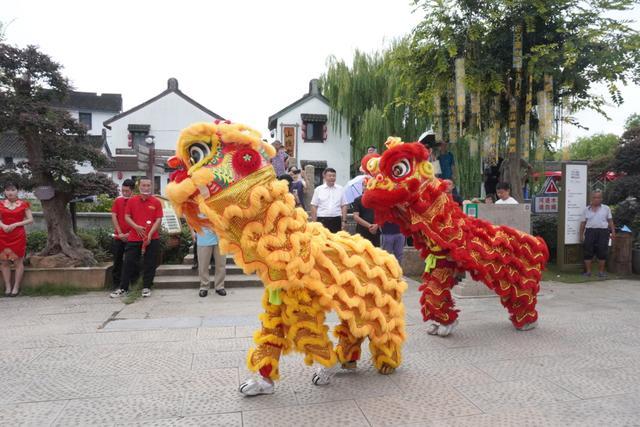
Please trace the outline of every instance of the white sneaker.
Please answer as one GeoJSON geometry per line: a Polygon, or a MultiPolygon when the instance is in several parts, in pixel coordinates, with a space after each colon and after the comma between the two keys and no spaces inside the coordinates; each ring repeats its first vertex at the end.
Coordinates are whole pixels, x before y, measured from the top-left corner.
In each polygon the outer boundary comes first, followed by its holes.
{"type": "Polygon", "coordinates": [[[437,335],[443,337],[449,336],[458,324],[457,318],[453,323],[447,325],[443,325],[436,322],[433,322],[427,326],[427,333],[430,335],[437,335]]]}
{"type": "Polygon", "coordinates": [[[127,295],[127,292],[122,289],[119,288],[110,293],[110,298],[116,298],[123,297],[127,295]]]}
{"type": "Polygon", "coordinates": [[[266,379],[263,377],[257,377],[255,378],[251,378],[241,384],[239,388],[239,392],[246,396],[253,396],[263,394],[273,394],[275,390],[273,381],[266,379]]]}
{"type": "Polygon", "coordinates": [[[317,372],[313,375],[312,380],[313,385],[325,385],[329,384],[332,378],[333,378],[340,368],[338,366],[334,366],[330,368],[323,367],[319,368],[317,372]]]}
{"type": "Polygon", "coordinates": [[[142,291],[142,297],[149,297],[151,296],[151,292],[150,288],[143,288],[142,291]]]}

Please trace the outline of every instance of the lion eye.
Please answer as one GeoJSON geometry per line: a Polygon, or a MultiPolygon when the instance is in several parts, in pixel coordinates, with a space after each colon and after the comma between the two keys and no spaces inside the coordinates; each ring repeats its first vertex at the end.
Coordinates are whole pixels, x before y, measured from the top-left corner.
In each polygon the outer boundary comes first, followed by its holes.
{"type": "Polygon", "coordinates": [[[391,170],[392,172],[393,177],[398,178],[400,178],[405,176],[409,173],[411,169],[409,160],[407,159],[402,159],[393,165],[391,170]]]}
{"type": "Polygon", "coordinates": [[[195,143],[189,147],[190,160],[193,165],[197,164],[207,156],[209,155],[210,149],[208,145],[204,143],[195,143]]]}

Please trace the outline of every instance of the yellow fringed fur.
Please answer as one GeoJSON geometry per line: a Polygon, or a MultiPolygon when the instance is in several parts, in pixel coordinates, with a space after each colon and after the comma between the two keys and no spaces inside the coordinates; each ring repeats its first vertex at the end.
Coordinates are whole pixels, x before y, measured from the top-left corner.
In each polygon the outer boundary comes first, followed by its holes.
{"type": "MultiPolygon", "coordinates": [[[[169,184],[167,194],[177,210],[183,213],[189,223],[197,229],[204,225],[211,227],[219,237],[222,252],[231,254],[246,273],[256,272],[267,288],[263,300],[265,311],[261,316],[262,328],[254,337],[258,347],[248,354],[248,365],[251,370],[259,370],[275,380],[279,376],[278,361],[281,353],[293,349],[305,353],[307,363],[317,362],[330,367],[338,361],[344,363],[359,355],[361,339],[369,338],[374,365],[383,373],[389,373],[401,363],[401,346],[405,339],[404,307],[401,300],[407,284],[401,279],[401,270],[394,256],[375,247],[366,239],[343,232],[332,234],[319,223],[309,222],[306,212],[296,206],[286,182],[276,180],[273,169],[265,162],[254,172],[235,181],[228,187],[210,196],[202,187],[209,185],[217,166],[225,163],[218,159],[215,166],[204,163],[190,164],[187,157],[191,143],[206,141],[221,156],[232,156],[235,149],[246,147],[261,151],[266,160],[274,154],[271,146],[262,142],[256,133],[241,125],[221,123],[194,125],[184,131],[178,144],[177,153],[189,169],[190,176],[178,183],[169,184]],[[324,323],[327,310],[335,310],[342,323],[335,329],[341,340],[335,350],[324,323]],[[282,301],[281,305],[270,304],[267,293],[279,289],[282,301]],[[206,216],[205,220],[198,217],[198,211],[206,216]],[[219,148],[228,145],[224,151],[219,148]]],[[[212,152],[207,158],[212,159],[217,154],[212,152]]]]}

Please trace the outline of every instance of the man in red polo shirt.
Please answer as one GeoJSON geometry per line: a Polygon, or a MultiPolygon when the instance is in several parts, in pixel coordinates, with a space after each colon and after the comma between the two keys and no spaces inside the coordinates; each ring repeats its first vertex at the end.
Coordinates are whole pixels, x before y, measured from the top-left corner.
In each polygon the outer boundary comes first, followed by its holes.
{"type": "Polygon", "coordinates": [[[128,242],[126,246],[124,257],[123,272],[120,284],[120,288],[112,293],[111,297],[118,297],[126,294],[133,279],[142,254],[144,253],[143,270],[143,284],[142,297],[150,297],[151,291],[157,265],[157,259],[160,245],[158,232],[163,214],[162,206],[159,200],[151,194],[151,180],[145,176],[139,179],[140,194],[133,197],[128,201],[125,212],[125,219],[131,228],[128,235],[128,242]]]}
{"type": "Polygon", "coordinates": [[[114,202],[112,208],[112,221],[114,228],[114,237],[112,249],[114,260],[112,272],[113,284],[116,289],[120,287],[121,276],[124,252],[126,247],[128,234],[130,230],[130,226],[125,220],[125,212],[128,200],[132,196],[135,185],[134,180],[127,179],[122,182],[121,196],[117,197],[114,202]]]}

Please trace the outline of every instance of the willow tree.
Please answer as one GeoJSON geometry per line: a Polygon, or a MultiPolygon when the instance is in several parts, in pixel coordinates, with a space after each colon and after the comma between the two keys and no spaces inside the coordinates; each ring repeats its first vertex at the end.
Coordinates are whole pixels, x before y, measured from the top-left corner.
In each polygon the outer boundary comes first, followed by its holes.
{"type": "Polygon", "coordinates": [[[333,56],[329,58],[327,72],[320,77],[323,95],[329,99],[332,108],[331,121],[334,127],[338,126],[341,118],[347,121],[351,139],[352,158],[356,169],[368,146],[374,145],[380,153],[384,141],[391,135],[398,136],[406,140],[414,140],[427,129],[429,122],[424,113],[417,113],[417,107],[404,101],[415,91],[411,84],[407,84],[400,78],[399,65],[395,60],[399,52],[408,49],[407,40],[395,43],[388,49],[370,54],[356,51],[351,66],[333,56]]]}
{"type": "Polygon", "coordinates": [[[402,77],[417,87],[417,92],[405,101],[434,116],[438,133],[453,142],[461,138],[470,140],[471,149],[483,147],[483,156],[495,158],[500,150],[506,158],[502,179],[511,183],[515,198],[522,199],[521,159],[529,157],[530,148],[537,160],[543,160],[545,146],[553,139],[558,119],[576,123],[566,112],[589,108],[604,114],[602,108],[607,100],[592,91],[594,84],[604,84],[608,88],[611,101],[616,104],[624,102],[618,85],[640,81],[640,38],[627,21],[611,18],[611,11],[627,11],[640,2],[635,0],[415,0],[416,4],[425,12],[425,18],[412,33],[410,45],[401,61],[402,77]],[[557,114],[561,106],[564,113],[557,114]]]}

